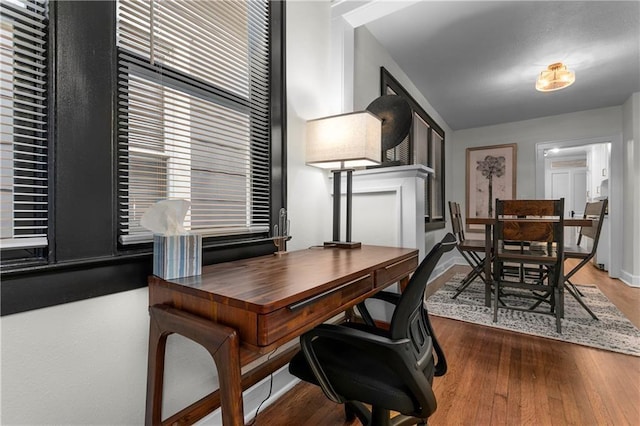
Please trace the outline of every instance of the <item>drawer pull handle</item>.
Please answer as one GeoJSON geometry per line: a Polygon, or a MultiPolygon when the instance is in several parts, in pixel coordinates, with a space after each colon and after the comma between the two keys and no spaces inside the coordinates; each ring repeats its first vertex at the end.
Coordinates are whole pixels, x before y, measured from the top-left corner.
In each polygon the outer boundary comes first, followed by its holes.
{"type": "Polygon", "coordinates": [[[351,281],[332,289],[330,289],[324,292],[299,302],[289,305],[288,309],[292,311],[298,309],[305,307],[315,302],[320,299],[330,295],[343,289],[355,283],[367,278],[371,276],[370,274],[351,281]]]}

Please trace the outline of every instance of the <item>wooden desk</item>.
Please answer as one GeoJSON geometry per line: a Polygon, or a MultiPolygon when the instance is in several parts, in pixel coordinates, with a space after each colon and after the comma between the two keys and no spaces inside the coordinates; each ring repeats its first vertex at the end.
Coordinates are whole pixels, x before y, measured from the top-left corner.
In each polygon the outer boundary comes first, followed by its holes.
{"type": "MultiPolygon", "coordinates": [[[[485,259],[491,259],[491,254],[492,228],[496,221],[495,217],[468,217],[465,222],[469,225],[485,225],[485,259]]],[[[486,279],[485,288],[485,306],[490,307],[491,305],[491,284],[492,278],[490,261],[485,261],[485,275],[486,279]]],[[[564,226],[592,226],[592,219],[574,218],[564,218],[564,226]]]]}
{"type": "MultiPolygon", "coordinates": [[[[203,267],[202,276],[170,280],[164,280],[154,276],[149,278],[150,332],[149,340],[146,424],[191,424],[221,406],[224,425],[243,425],[242,390],[257,382],[269,373],[251,371],[241,377],[241,367],[362,301],[395,282],[405,282],[418,265],[418,251],[413,249],[373,246],[363,246],[358,249],[317,248],[292,252],[282,255],[271,255],[203,267]],[[204,346],[211,354],[218,369],[219,389],[162,422],[162,399],[166,338],[173,333],[178,333],[204,346]]],[[[275,361],[279,366],[286,365],[290,356],[275,361]]]]}

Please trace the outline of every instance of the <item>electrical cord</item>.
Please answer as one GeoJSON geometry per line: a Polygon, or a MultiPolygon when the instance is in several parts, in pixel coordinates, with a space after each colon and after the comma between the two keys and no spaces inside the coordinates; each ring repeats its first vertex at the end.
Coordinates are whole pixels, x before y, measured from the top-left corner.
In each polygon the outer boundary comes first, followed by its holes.
{"type": "MultiPolygon", "coordinates": [[[[269,391],[267,395],[261,402],[258,406],[257,408],[254,416],[250,423],[247,424],[247,426],[254,426],[256,423],[259,412],[263,404],[271,397],[273,388],[273,373],[270,374],[269,383],[269,391]]],[[[268,355],[267,360],[268,362],[271,358],[276,352],[278,348],[276,348],[268,355]]]]}

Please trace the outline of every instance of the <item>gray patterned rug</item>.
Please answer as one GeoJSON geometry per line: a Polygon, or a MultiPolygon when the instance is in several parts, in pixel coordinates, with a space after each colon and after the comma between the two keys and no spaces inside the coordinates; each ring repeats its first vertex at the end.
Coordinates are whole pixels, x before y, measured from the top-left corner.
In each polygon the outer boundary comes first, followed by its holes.
{"type": "Polygon", "coordinates": [[[554,339],[636,356],[640,356],[640,332],[600,291],[597,287],[587,286],[578,286],[587,304],[600,320],[594,320],[569,294],[565,294],[565,316],[562,320],[562,334],[556,333],[555,317],[550,315],[504,309],[498,309],[498,323],[493,322],[493,309],[484,306],[484,284],[477,280],[455,299],[450,299],[465,274],[457,274],[427,300],[427,307],[430,314],[503,329],[554,339]]]}

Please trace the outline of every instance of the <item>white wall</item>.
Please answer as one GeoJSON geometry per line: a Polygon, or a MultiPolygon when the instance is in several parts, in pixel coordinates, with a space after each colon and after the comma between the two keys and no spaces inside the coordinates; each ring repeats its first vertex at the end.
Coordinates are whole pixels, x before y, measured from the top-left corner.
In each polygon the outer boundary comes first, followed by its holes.
{"type": "Polygon", "coordinates": [[[599,137],[607,137],[621,134],[622,124],[621,107],[610,107],[536,119],[462,130],[454,132],[452,141],[455,148],[450,158],[449,167],[457,170],[453,177],[451,197],[460,200],[464,205],[465,193],[465,174],[466,148],[471,147],[503,144],[510,143],[517,143],[517,198],[535,198],[535,169],[536,143],[577,139],[587,139],[599,137]]]}
{"type": "MultiPolygon", "coordinates": [[[[555,141],[582,140],[604,138],[611,138],[614,144],[622,142],[623,121],[633,123],[628,126],[632,129],[638,124],[638,110],[623,114],[623,106],[617,106],[504,124],[454,131],[451,141],[454,148],[447,160],[447,168],[458,171],[452,175],[451,191],[447,193],[447,199],[460,201],[464,209],[465,191],[465,176],[466,148],[471,147],[514,143],[518,144],[517,157],[517,198],[536,198],[536,172],[535,168],[536,144],[555,141]]],[[[618,155],[612,155],[611,172],[622,174],[623,169],[627,171],[627,182],[623,182],[622,197],[633,199],[638,187],[638,167],[633,165],[627,156],[626,164],[622,164],[623,155],[621,146],[617,146],[618,155]]],[[[618,251],[624,247],[625,252],[636,242],[630,240],[637,240],[629,230],[638,225],[640,210],[621,208],[625,224],[624,229],[621,233],[618,251]]],[[[640,258],[636,253],[635,257],[631,259],[627,253],[620,276],[626,283],[634,285],[639,276],[636,272],[640,258]]],[[[631,132],[627,139],[631,141],[627,147],[638,146],[631,132]]],[[[625,105],[625,112],[633,107],[625,105]]],[[[638,99],[636,94],[632,99],[638,99]]]]}
{"type": "MultiPolygon", "coordinates": [[[[374,100],[381,95],[380,90],[380,67],[384,67],[443,129],[445,133],[445,158],[448,159],[451,154],[453,144],[451,139],[453,132],[431,104],[409,79],[398,65],[365,27],[358,27],[355,32],[355,57],[354,102],[355,110],[364,110],[374,100]]],[[[426,233],[425,242],[427,251],[450,230],[449,224],[446,229],[434,231],[426,233]]],[[[445,168],[445,194],[449,192],[451,179],[453,171],[447,164],[445,168]]],[[[447,253],[443,258],[444,263],[457,253],[447,253]]]]}
{"type": "Polygon", "coordinates": [[[623,210],[626,214],[623,218],[623,226],[625,237],[623,241],[622,278],[627,282],[640,287],[640,93],[634,93],[623,106],[623,156],[624,160],[623,177],[623,210]]]}
{"type": "MultiPolygon", "coordinates": [[[[3,317],[0,321],[1,339],[1,424],[122,425],[139,425],[144,423],[148,336],[148,293],[146,288],[3,317]]],[[[328,70],[330,22],[329,1],[317,2],[287,2],[287,22],[288,168],[289,214],[293,239],[289,245],[291,249],[303,248],[329,239],[331,211],[328,180],[323,172],[304,165],[304,122],[308,119],[326,115],[335,100],[329,99],[327,87],[332,83],[328,70]]],[[[170,336],[167,343],[164,413],[172,413],[217,388],[217,379],[210,356],[200,347],[179,336],[170,336]]],[[[251,413],[267,391],[260,389],[259,398],[245,395],[245,413],[251,413]]],[[[219,417],[212,416],[209,424],[219,424],[219,417]]]]}
{"type": "Polygon", "coordinates": [[[2,334],[2,424],[142,424],[144,419],[144,400],[146,381],[146,356],[148,332],[147,289],[142,289],[39,310],[6,316],[0,319],[2,334]]]}
{"type": "Polygon", "coordinates": [[[333,78],[331,69],[330,4],[324,1],[320,2],[293,1],[287,3],[287,139],[288,209],[291,228],[292,239],[288,245],[288,249],[300,249],[331,240],[331,230],[332,208],[328,175],[326,171],[305,165],[305,124],[307,120],[340,113],[336,108],[340,101],[335,95],[340,82],[333,78]]]}

